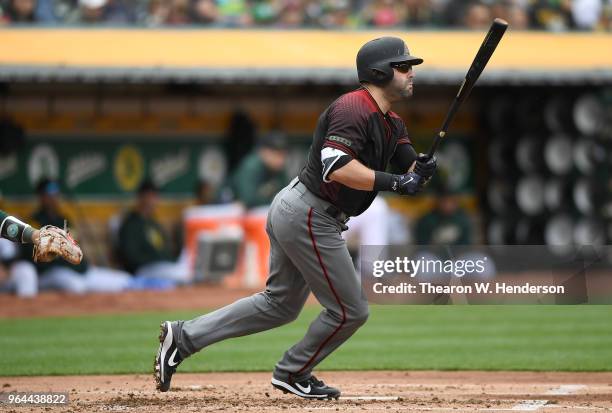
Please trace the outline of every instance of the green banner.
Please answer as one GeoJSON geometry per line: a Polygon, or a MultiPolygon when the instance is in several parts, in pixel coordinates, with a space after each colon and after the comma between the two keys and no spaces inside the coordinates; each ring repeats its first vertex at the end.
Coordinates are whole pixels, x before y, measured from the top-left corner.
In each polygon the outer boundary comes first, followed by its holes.
{"type": "Polygon", "coordinates": [[[58,180],[64,192],[82,195],[121,195],[133,192],[145,178],[151,179],[160,189],[161,193],[174,194],[191,194],[198,179],[205,179],[215,184],[223,182],[227,173],[226,157],[221,146],[213,142],[181,141],[173,138],[163,140],[149,141],[109,140],[100,141],[84,140],[39,140],[29,143],[19,151],[13,154],[0,156],[0,189],[4,196],[23,196],[32,194],[38,182],[46,176],[58,180]]]}
{"type": "MultiPolygon", "coordinates": [[[[142,139],[134,140],[112,138],[95,140],[91,138],[83,139],[55,139],[30,141],[15,154],[0,154],[0,191],[4,197],[19,197],[32,195],[38,182],[46,176],[56,180],[61,184],[63,193],[81,196],[119,196],[131,194],[145,178],[152,180],[164,195],[192,195],[197,180],[205,180],[215,185],[223,184],[228,174],[226,156],[220,141],[208,139],[202,141],[182,140],[171,137],[165,139],[156,137],[155,141],[142,139]]],[[[452,142],[444,142],[438,153],[440,169],[439,174],[447,178],[449,189],[455,192],[469,192],[473,190],[474,141],[454,135],[452,142]]],[[[298,174],[306,159],[311,137],[293,139],[289,150],[286,168],[288,176],[293,177],[298,174]]],[[[430,142],[415,140],[416,147],[423,148],[430,142]]]]}

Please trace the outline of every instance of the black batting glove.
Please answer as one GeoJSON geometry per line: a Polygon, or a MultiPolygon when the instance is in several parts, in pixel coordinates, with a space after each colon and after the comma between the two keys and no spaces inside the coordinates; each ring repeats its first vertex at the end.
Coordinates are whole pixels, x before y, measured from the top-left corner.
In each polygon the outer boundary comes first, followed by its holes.
{"type": "Polygon", "coordinates": [[[384,172],[377,171],[375,174],[374,191],[388,191],[397,193],[401,195],[414,195],[420,191],[424,180],[421,176],[414,172],[410,172],[400,175],[391,174],[384,172]]]}
{"type": "Polygon", "coordinates": [[[415,172],[408,172],[407,174],[399,175],[394,175],[394,183],[392,189],[395,192],[401,195],[415,195],[422,189],[422,185],[424,180],[422,176],[421,176],[415,172]]]}
{"type": "Polygon", "coordinates": [[[430,158],[425,154],[419,154],[416,161],[415,165],[414,172],[421,176],[427,182],[434,174],[437,167],[437,160],[435,156],[433,156],[430,158]]]}

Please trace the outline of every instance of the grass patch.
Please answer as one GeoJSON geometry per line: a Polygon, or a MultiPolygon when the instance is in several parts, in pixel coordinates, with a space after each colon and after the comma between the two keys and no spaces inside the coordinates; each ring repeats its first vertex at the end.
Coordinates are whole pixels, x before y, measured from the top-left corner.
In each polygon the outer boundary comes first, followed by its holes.
{"type": "MultiPolygon", "coordinates": [[[[530,370],[553,371],[612,371],[612,306],[373,306],[369,322],[350,340],[321,364],[320,368],[330,370],[358,370],[381,369],[406,370],[530,370]]],[[[158,323],[165,319],[189,319],[200,314],[193,312],[173,312],[83,317],[19,319],[0,320],[0,347],[4,356],[0,359],[0,376],[27,375],[97,374],[122,373],[149,373],[157,346],[158,323]]],[[[318,308],[308,307],[294,323],[266,332],[218,343],[193,356],[180,367],[181,372],[226,371],[270,371],[286,349],[303,336],[309,323],[319,312],[318,308]]]]}

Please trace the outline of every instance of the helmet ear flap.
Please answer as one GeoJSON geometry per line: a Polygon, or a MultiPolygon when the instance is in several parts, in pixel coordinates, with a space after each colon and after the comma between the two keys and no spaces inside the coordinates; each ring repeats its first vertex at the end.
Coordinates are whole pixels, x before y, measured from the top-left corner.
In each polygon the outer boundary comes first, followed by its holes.
{"type": "Polygon", "coordinates": [[[371,68],[372,74],[374,79],[375,79],[377,84],[382,84],[386,83],[390,80],[389,78],[389,74],[384,72],[384,71],[379,69],[373,68],[371,68]]]}

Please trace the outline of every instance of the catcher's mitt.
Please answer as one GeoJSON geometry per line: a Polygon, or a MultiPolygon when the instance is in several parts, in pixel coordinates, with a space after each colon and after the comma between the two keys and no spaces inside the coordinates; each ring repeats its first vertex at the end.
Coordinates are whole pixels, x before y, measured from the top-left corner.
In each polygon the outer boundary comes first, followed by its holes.
{"type": "Polygon", "coordinates": [[[81,249],[75,240],[71,237],[69,233],[55,226],[48,225],[41,228],[39,232],[39,238],[34,244],[33,258],[35,262],[50,262],[58,256],[75,265],[80,263],[83,255],[81,249]]]}

